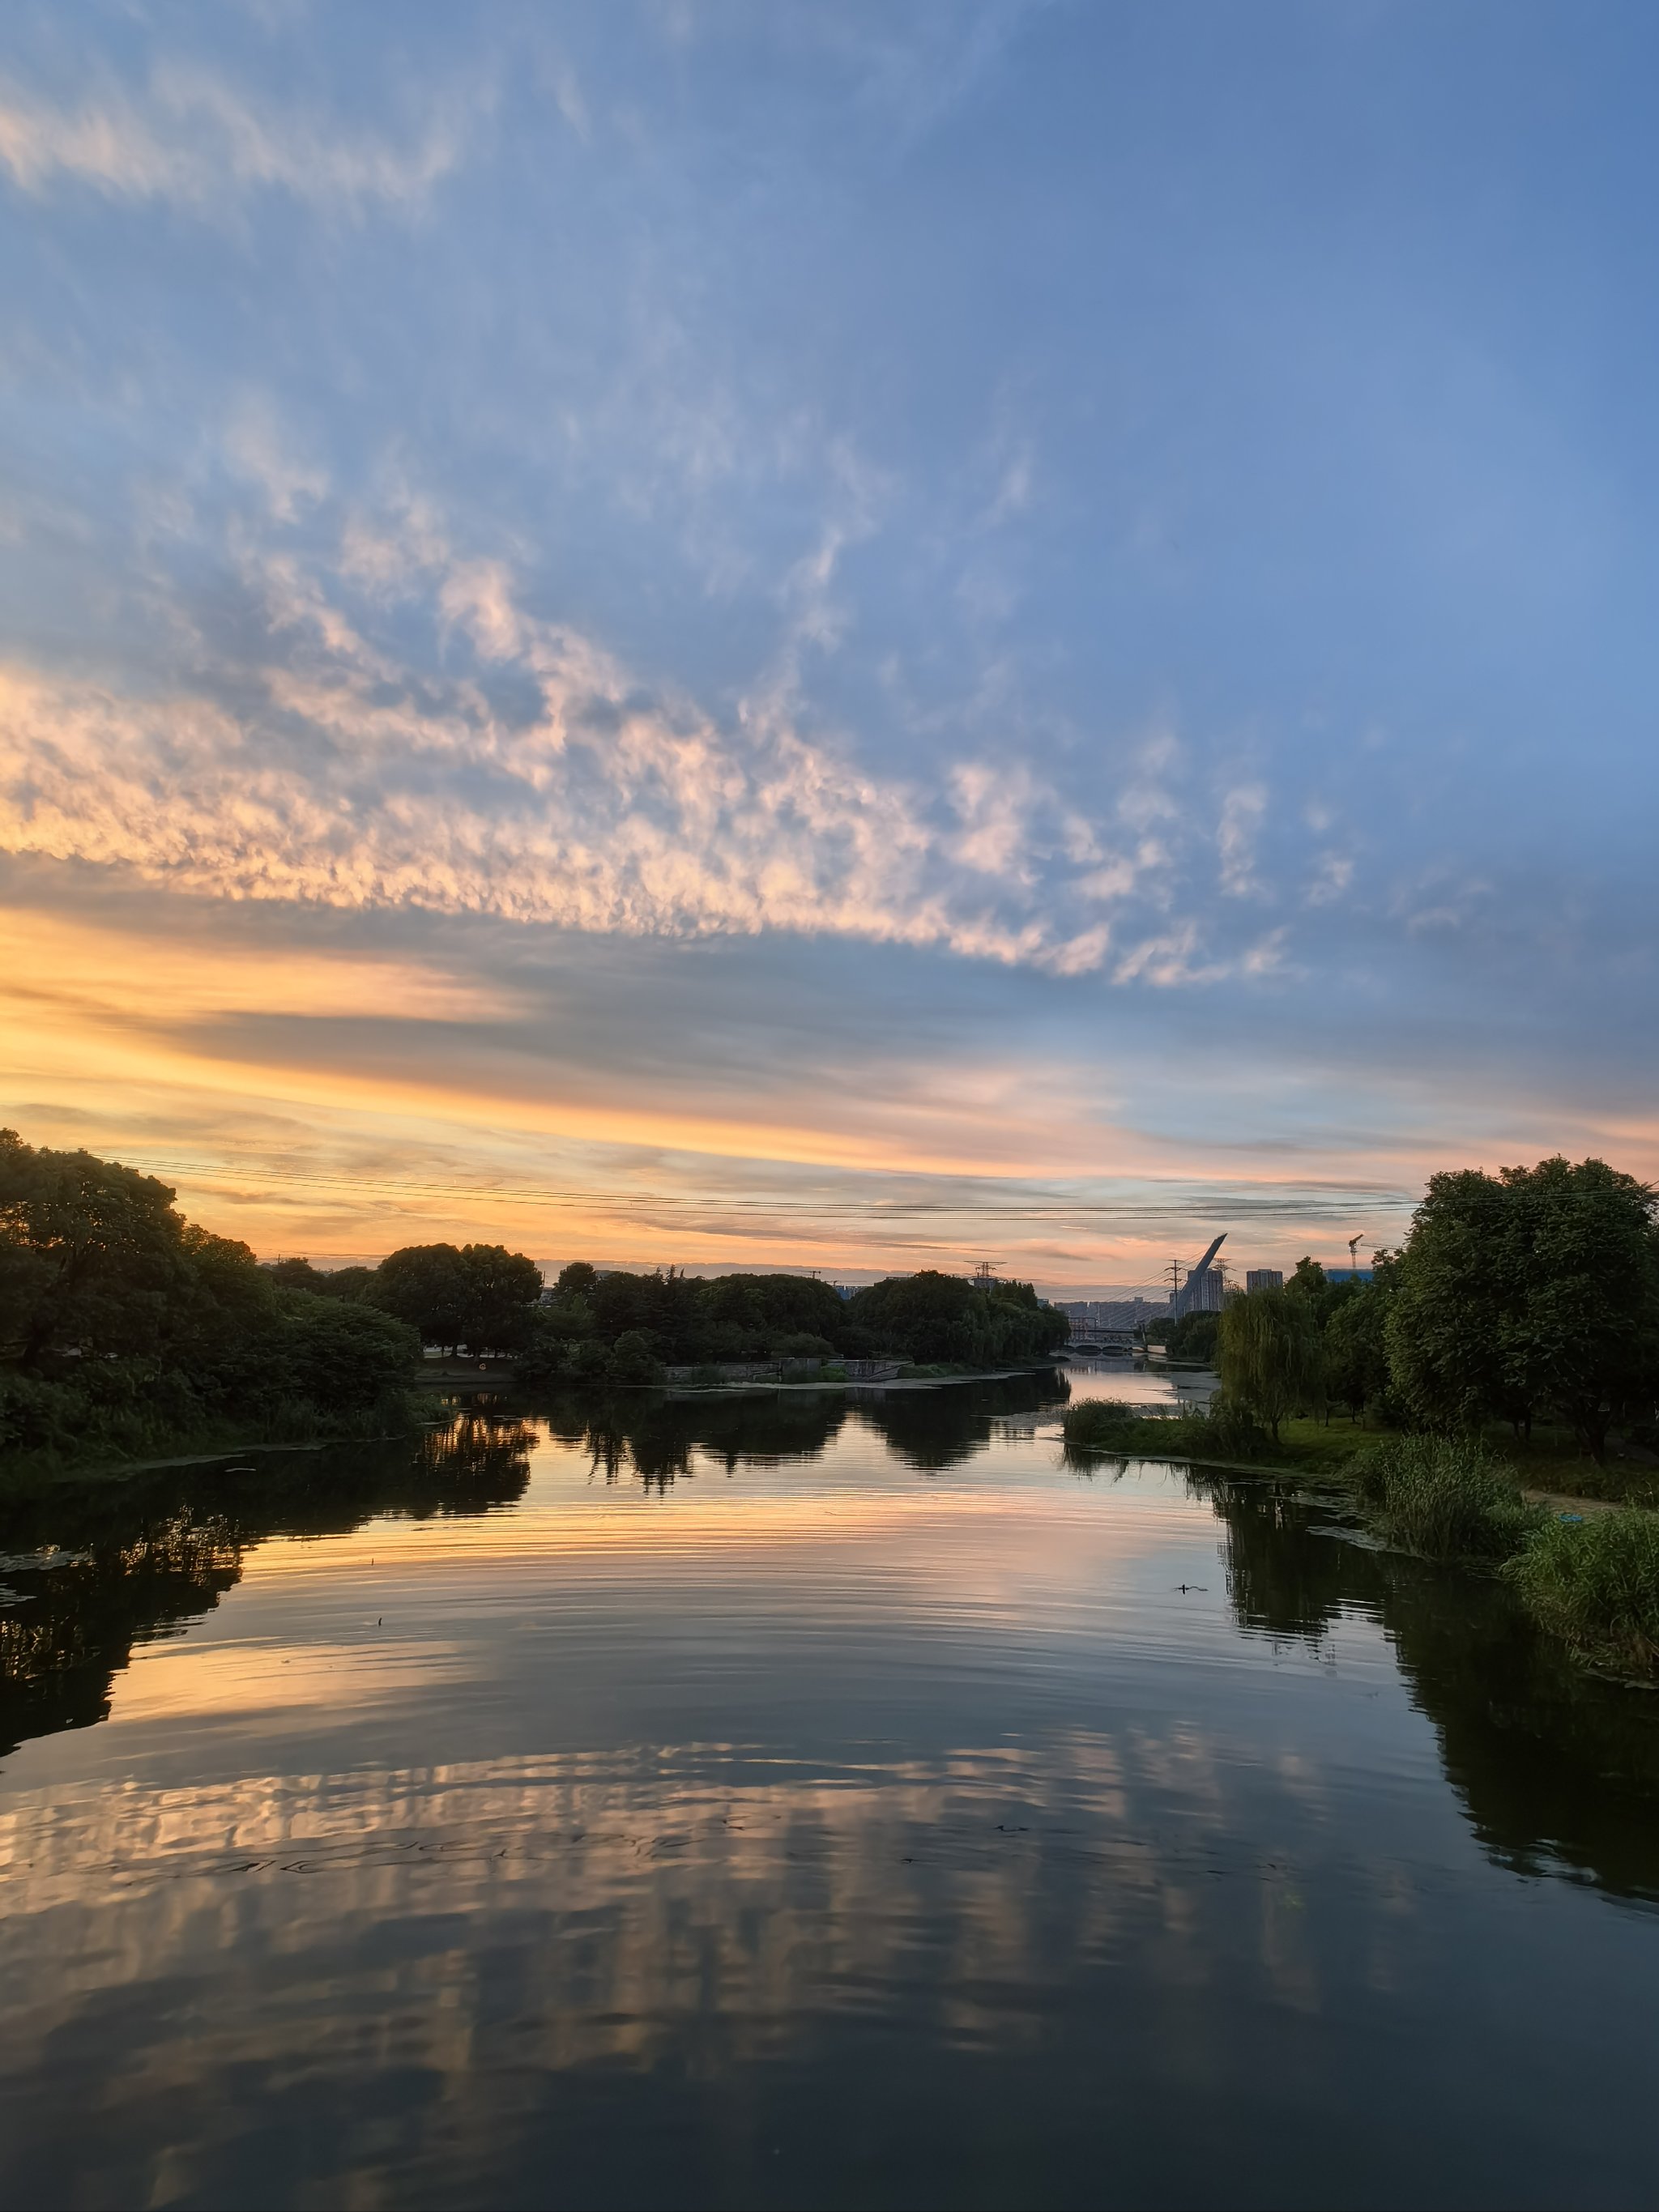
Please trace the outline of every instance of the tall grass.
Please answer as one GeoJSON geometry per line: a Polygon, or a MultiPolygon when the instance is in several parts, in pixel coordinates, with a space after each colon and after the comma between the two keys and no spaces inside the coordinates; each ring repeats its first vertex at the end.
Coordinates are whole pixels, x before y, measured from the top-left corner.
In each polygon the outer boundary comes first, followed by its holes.
{"type": "Polygon", "coordinates": [[[1536,1619],[1589,1661],[1621,1674],[1650,1676],[1659,1672],[1659,1515],[1639,1509],[1626,1509],[1589,1516],[1577,1524],[1559,1519],[1546,1522],[1502,1571],[1536,1619]]]}
{"type": "Polygon", "coordinates": [[[206,1403],[178,1376],[125,1374],[111,1366],[66,1382],[47,1382],[0,1373],[0,1486],[10,1478],[34,1478],[100,1468],[113,1468],[146,1460],[233,1450],[251,1445],[368,1440],[418,1427],[423,1408],[410,1390],[392,1386],[382,1389],[368,1404],[329,1407],[296,1392],[268,1392],[242,1409],[206,1403]]]}
{"type": "Polygon", "coordinates": [[[1526,1504],[1512,1476],[1478,1443],[1436,1437],[1403,1436],[1389,1439],[1354,1457],[1350,1476],[1369,1516],[1389,1541],[1427,1557],[1443,1559],[1465,1559],[1495,1564],[1514,1556],[1543,1521],[1540,1510],[1526,1504]]]}

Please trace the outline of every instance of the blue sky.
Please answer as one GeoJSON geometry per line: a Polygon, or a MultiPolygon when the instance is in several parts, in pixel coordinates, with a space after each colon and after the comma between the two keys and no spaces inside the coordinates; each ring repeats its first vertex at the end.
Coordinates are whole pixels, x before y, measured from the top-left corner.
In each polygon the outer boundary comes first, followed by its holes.
{"type": "Polygon", "coordinates": [[[1431,1168],[1570,1150],[1652,1170],[1651,678],[1656,447],[1654,18],[1641,7],[611,6],[571,9],[16,9],[0,27],[4,353],[0,615],[0,907],[14,1038],[0,1112],[40,1141],[83,1141],[166,1168],[191,1212],[267,1249],[356,1255],[469,1227],[562,1255],[877,1269],[993,1256],[1056,1288],[1138,1281],[1224,1225],[1241,1261],[1395,1235],[1431,1168]]]}

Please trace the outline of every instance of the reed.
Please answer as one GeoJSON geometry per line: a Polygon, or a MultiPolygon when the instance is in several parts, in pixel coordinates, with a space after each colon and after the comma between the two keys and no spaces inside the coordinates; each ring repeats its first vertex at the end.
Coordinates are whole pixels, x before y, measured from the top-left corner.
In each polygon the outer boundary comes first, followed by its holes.
{"type": "Polygon", "coordinates": [[[1479,1443],[1441,1437],[1419,1435],[1395,1437],[1354,1456],[1349,1475],[1370,1519],[1390,1542],[1429,1558],[1499,1563],[1516,1553],[1544,1519],[1539,1510],[1526,1504],[1511,1474],[1479,1443]]]}
{"type": "Polygon", "coordinates": [[[1559,1518],[1547,1522],[1502,1571],[1537,1620],[1590,1662],[1620,1674],[1650,1678],[1659,1673],[1659,1515],[1639,1509],[1624,1509],[1571,1521],[1559,1518]]]}

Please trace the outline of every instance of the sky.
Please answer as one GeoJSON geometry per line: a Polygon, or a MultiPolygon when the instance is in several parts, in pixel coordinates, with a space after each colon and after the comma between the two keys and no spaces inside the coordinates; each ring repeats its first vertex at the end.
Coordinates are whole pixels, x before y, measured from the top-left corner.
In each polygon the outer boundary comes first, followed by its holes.
{"type": "Polygon", "coordinates": [[[0,21],[0,1121],[162,1174],[190,1215],[271,1255],[350,1261],[435,1237],[501,1239],[548,1263],[814,1267],[844,1279],[988,1260],[1057,1294],[1157,1283],[1224,1229],[1238,1267],[1396,1243],[1431,1171],[1588,1152],[1659,1176],[1652,836],[1659,487],[1659,141],[1650,125],[1659,20],[1646,4],[1027,5],[976,0],[744,5],[82,7],[58,0],[0,21]]]}

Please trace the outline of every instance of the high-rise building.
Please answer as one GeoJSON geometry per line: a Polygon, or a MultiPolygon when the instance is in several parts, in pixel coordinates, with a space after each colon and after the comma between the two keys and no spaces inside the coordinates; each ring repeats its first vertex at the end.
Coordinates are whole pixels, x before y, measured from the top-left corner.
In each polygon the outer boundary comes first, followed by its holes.
{"type": "Polygon", "coordinates": [[[1212,1265],[1192,1272],[1182,1287],[1180,1309],[1182,1313],[1220,1312],[1224,1296],[1224,1273],[1220,1267],[1212,1265]]]}
{"type": "Polygon", "coordinates": [[[1224,1291],[1224,1271],[1213,1264],[1226,1232],[1223,1232],[1214,1239],[1195,1267],[1188,1272],[1170,1301],[1170,1312],[1177,1318],[1191,1312],[1218,1312],[1222,1307],[1224,1291]]]}
{"type": "Polygon", "coordinates": [[[1262,1290],[1277,1290],[1284,1287],[1284,1276],[1281,1269],[1261,1267],[1246,1271],[1246,1289],[1249,1293],[1262,1290]]]}

